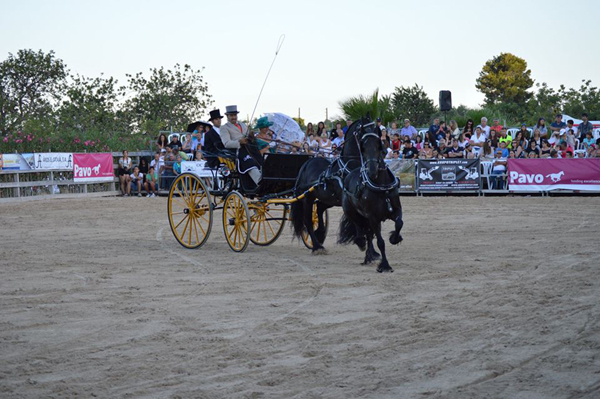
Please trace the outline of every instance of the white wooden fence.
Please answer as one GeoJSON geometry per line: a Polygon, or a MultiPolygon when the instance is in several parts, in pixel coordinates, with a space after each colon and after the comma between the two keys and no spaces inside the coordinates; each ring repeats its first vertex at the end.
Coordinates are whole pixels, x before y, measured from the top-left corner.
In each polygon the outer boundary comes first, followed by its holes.
{"type": "MultiPolygon", "coordinates": [[[[111,182],[93,183],[82,183],[73,181],[73,169],[53,170],[37,170],[0,170],[0,202],[23,200],[45,199],[55,197],[92,196],[111,196],[119,193],[119,180],[117,176],[111,182]]],[[[129,152],[135,164],[139,164],[139,158],[154,155],[151,151],[129,152]]],[[[118,168],[118,160],[123,154],[119,152],[113,152],[113,169],[118,168]]]]}

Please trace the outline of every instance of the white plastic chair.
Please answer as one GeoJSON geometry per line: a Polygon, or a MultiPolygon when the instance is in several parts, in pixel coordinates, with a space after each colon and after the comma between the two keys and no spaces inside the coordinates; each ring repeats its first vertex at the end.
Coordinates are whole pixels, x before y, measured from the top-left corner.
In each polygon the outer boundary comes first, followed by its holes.
{"type": "Polygon", "coordinates": [[[171,142],[173,137],[177,136],[180,142],[181,140],[181,135],[178,133],[173,133],[168,136],[168,141],[171,142]]]}
{"type": "Polygon", "coordinates": [[[514,138],[516,133],[521,129],[514,128],[510,128],[508,129],[507,130],[507,135],[508,135],[512,138],[514,138]]]}

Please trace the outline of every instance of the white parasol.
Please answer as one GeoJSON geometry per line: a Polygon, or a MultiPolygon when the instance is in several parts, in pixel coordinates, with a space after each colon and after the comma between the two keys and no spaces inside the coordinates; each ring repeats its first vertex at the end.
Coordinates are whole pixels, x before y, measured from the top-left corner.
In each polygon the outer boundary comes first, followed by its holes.
{"type": "Polygon", "coordinates": [[[287,143],[300,142],[304,142],[305,135],[296,121],[287,115],[280,113],[267,113],[262,116],[267,116],[269,121],[274,124],[269,128],[275,133],[273,139],[279,140],[287,143]]]}

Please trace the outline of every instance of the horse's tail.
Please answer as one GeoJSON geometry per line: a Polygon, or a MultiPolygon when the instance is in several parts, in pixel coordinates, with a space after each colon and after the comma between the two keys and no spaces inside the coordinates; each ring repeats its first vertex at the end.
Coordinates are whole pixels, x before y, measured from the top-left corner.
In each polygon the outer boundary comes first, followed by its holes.
{"type": "Polygon", "coordinates": [[[301,238],[302,233],[305,227],[304,224],[304,199],[291,203],[291,209],[290,214],[293,230],[293,235],[297,238],[301,238]]]}
{"type": "Polygon", "coordinates": [[[338,239],[338,244],[349,244],[354,243],[357,237],[357,231],[356,227],[353,222],[349,220],[347,216],[344,214],[340,221],[338,239]]]}

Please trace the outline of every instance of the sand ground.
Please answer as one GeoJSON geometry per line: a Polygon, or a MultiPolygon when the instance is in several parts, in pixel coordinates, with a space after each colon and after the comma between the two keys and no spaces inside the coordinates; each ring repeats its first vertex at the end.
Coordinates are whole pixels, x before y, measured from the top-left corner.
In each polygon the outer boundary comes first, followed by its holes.
{"type": "Polygon", "coordinates": [[[508,198],[402,197],[405,215],[404,243],[387,249],[395,274],[380,275],[373,266],[361,266],[362,255],[356,247],[334,245],[340,210],[333,211],[327,256],[312,256],[303,245],[291,240],[289,229],[270,248],[251,246],[243,255],[230,252],[217,216],[209,242],[199,250],[185,250],[174,241],[166,217],[166,199],[129,198],[67,199],[0,204],[0,398],[76,397],[235,398],[600,398],[600,285],[599,281],[600,197],[508,198]]]}

